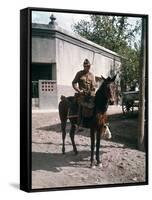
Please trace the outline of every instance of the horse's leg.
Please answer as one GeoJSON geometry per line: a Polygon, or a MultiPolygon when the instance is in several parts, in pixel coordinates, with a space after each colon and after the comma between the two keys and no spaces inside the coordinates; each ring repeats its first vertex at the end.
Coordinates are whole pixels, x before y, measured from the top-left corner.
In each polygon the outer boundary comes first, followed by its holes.
{"type": "Polygon", "coordinates": [[[75,134],[76,127],[74,123],[71,122],[70,135],[71,140],[73,148],[74,153],[77,154],[78,154],[77,148],[76,147],[74,138],[75,134]]]}
{"type": "Polygon", "coordinates": [[[63,144],[62,145],[62,153],[65,154],[65,144],[66,130],[66,121],[62,122],[61,123],[62,137],[63,144]]]}
{"type": "Polygon", "coordinates": [[[101,167],[100,155],[99,154],[100,146],[100,142],[101,134],[99,130],[97,130],[96,141],[96,157],[97,165],[100,165],[101,167]]]}
{"type": "Polygon", "coordinates": [[[95,139],[95,132],[94,128],[91,128],[90,131],[91,145],[91,161],[90,159],[91,163],[90,166],[93,167],[94,165],[94,153],[95,139]]]}
{"type": "Polygon", "coordinates": [[[65,154],[65,144],[66,130],[66,126],[68,111],[68,106],[67,101],[61,99],[61,102],[59,104],[59,114],[61,122],[62,139],[63,142],[62,147],[62,153],[65,154]]]}

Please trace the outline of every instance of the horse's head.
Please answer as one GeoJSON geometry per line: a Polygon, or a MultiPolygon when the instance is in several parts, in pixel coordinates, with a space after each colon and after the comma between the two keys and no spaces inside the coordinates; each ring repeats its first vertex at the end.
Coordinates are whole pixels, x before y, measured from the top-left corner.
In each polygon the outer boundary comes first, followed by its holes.
{"type": "Polygon", "coordinates": [[[104,79],[103,84],[103,88],[105,95],[107,98],[109,102],[110,105],[111,103],[111,106],[114,102],[114,93],[112,85],[112,84],[115,80],[116,76],[116,74],[113,78],[109,77],[105,79],[106,78],[102,78],[104,79]]]}

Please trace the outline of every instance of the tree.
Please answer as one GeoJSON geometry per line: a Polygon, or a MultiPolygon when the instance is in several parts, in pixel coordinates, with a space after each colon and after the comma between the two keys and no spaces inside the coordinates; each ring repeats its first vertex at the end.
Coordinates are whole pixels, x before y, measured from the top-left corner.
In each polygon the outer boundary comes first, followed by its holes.
{"type": "Polygon", "coordinates": [[[144,144],[145,136],[145,122],[147,125],[147,118],[145,121],[145,104],[147,104],[146,100],[145,99],[145,86],[147,86],[147,80],[145,80],[146,69],[147,65],[146,67],[147,48],[147,42],[146,44],[147,39],[146,36],[146,31],[147,23],[146,18],[143,18],[142,21],[142,29],[141,44],[140,66],[139,64],[140,71],[139,69],[140,77],[140,82],[139,87],[140,87],[139,104],[139,119],[138,134],[139,132],[138,139],[138,146],[140,150],[144,150],[145,146],[144,144]]]}
{"type": "Polygon", "coordinates": [[[130,86],[135,80],[138,82],[139,86],[140,93],[139,98],[139,119],[138,134],[139,132],[138,139],[138,145],[139,149],[144,150],[144,141],[146,136],[145,133],[145,123],[148,123],[145,120],[145,104],[147,104],[145,97],[145,89],[147,82],[147,80],[145,84],[146,64],[147,49],[146,36],[146,29],[147,25],[146,22],[146,18],[144,18],[137,20],[135,26],[131,26],[127,17],[106,16],[90,15],[90,21],[86,21],[82,20],[78,23],[73,26],[74,31],[86,38],[104,47],[116,52],[127,59],[122,60],[122,71],[121,75],[122,85],[122,90],[126,91],[126,85],[130,86]]]}
{"type": "Polygon", "coordinates": [[[80,20],[78,23],[73,25],[73,30],[80,35],[104,47],[116,52],[126,58],[126,59],[121,62],[123,62],[122,75],[121,79],[122,81],[122,89],[125,90],[127,85],[130,86],[135,80],[139,83],[139,67],[140,47],[140,43],[141,42],[136,39],[141,33],[141,27],[140,20],[137,20],[135,25],[133,27],[132,25],[129,21],[129,17],[119,16],[108,16],[90,15],[90,20],[88,21],[84,20],[80,20]]]}

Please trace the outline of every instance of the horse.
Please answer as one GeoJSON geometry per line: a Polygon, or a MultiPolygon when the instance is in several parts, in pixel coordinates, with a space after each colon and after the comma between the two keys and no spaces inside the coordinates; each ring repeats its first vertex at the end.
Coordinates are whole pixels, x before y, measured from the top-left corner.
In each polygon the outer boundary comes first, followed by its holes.
{"type": "MultiPolygon", "coordinates": [[[[116,76],[112,77],[114,78],[107,77],[109,78],[103,78],[103,81],[98,90],[96,91],[94,99],[94,103],[93,114],[90,118],[89,120],[89,124],[91,143],[91,152],[90,167],[93,168],[97,165],[98,166],[102,167],[102,164],[100,160],[99,152],[100,144],[100,140],[102,136],[107,139],[111,139],[111,134],[107,124],[107,114],[106,114],[108,107],[109,104],[113,104],[114,103],[112,87],[111,87],[113,82],[115,81],[116,76]],[[95,139],[96,137],[96,164],[94,158],[94,157],[95,139]]],[[[58,107],[59,109],[59,115],[61,123],[62,139],[63,143],[62,144],[62,153],[65,154],[65,147],[66,129],[66,125],[68,117],[68,111],[70,106],[69,103],[71,101],[75,101],[75,97],[67,97],[61,96],[61,100],[58,107]]],[[[78,124],[78,117],[77,115],[69,118],[71,126],[70,129],[70,136],[73,148],[74,153],[78,155],[78,153],[74,138],[75,134],[78,124]]]]}

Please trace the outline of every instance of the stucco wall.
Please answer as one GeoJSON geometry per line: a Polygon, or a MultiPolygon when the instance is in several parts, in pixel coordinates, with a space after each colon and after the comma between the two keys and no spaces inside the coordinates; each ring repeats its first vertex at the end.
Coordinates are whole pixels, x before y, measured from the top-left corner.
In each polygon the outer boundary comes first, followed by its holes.
{"type": "Polygon", "coordinates": [[[92,58],[93,54],[91,51],[85,49],[80,47],[64,41],[64,40],[57,39],[56,44],[56,48],[57,72],[57,76],[58,84],[64,85],[71,86],[71,83],[75,75],[78,71],[83,69],[83,62],[85,58],[87,58],[91,60],[90,58],[92,58]]]}
{"type": "Polygon", "coordinates": [[[111,69],[121,64],[119,61],[116,61],[110,57],[106,57],[106,56],[87,49],[79,46],[74,45],[69,42],[60,39],[56,39],[56,59],[57,75],[58,95],[59,97],[64,94],[66,96],[73,95],[74,91],[72,87],[72,80],[74,79],[75,75],[78,71],[83,69],[83,62],[85,58],[89,59],[92,65],[92,61],[94,63],[93,64],[90,71],[96,76],[100,76],[101,75],[105,77],[107,77],[110,75],[111,69]]]}
{"type": "Polygon", "coordinates": [[[102,75],[106,77],[110,75],[110,70],[117,67],[121,64],[120,62],[115,60],[115,58],[107,57],[101,53],[100,54],[90,50],[84,48],[59,39],[56,39],[56,56],[57,66],[58,84],[71,85],[71,82],[77,72],[78,71],[83,69],[83,62],[85,58],[89,59],[92,65],[91,70],[96,76],[98,76],[102,75]]]}
{"type": "Polygon", "coordinates": [[[56,57],[56,52],[55,48],[56,50],[55,40],[54,38],[50,38],[36,37],[32,37],[32,62],[43,63],[55,63],[56,57]]]}
{"type": "Polygon", "coordinates": [[[52,63],[53,69],[52,68],[53,79],[57,81],[57,91],[56,98],[59,103],[61,95],[69,96],[74,95],[75,91],[72,87],[72,81],[78,71],[83,69],[83,62],[85,58],[89,59],[92,66],[90,71],[96,76],[101,76],[108,77],[112,71],[119,71],[121,64],[119,56],[116,53],[99,46],[85,39],[80,38],[76,36],[75,37],[60,30],[51,29],[47,26],[44,26],[36,25],[37,27],[40,26],[40,29],[38,30],[33,29],[32,42],[32,62],[39,63],[52,63]]]}
{"type": "Polygon", "coordinates": [[[101,54],[97,54],[96,52],[94,59],[94,73],[96,76],[100,76],[101,75],[105,77],[105,78],[109,76],[110,75],[110,71],[114,63],[113,59],[111,58],[106,57],[101,54]]]}
{"type": "Polygon", "coordinates": [[[78,71],[83,69],[83,62],[85,58],[87,58],[91,60],[93,56],[93,53],[90,51],[80,47],[64,41],[59,39],[56,39],[56,54],[57,66],[56,64],[57,70],[57,74],[58,100],[59,102],[61,94],[62,95],[69,96],[74,95],[75,92],[73,88],[72,87],[72,81],[78,71]]]}

